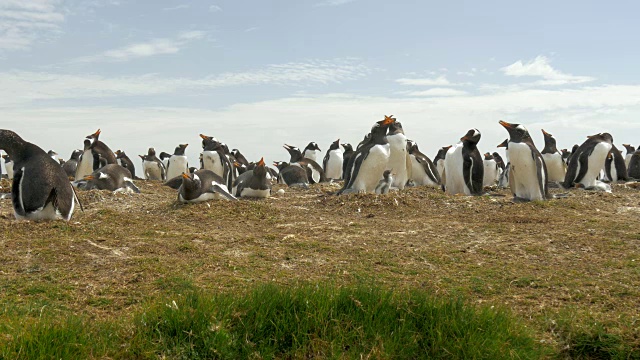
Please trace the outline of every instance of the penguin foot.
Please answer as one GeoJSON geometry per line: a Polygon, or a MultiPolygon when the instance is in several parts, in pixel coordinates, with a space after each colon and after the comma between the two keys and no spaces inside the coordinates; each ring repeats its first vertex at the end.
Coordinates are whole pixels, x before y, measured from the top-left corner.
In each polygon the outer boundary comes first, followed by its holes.
{"type": "Polygon", "coordinates": [[[523,198],[515,196],[514,196],[512,200],[512,202],[517,203],[521,203],[530,202],[530,200],[528,199],[523,198]]]}

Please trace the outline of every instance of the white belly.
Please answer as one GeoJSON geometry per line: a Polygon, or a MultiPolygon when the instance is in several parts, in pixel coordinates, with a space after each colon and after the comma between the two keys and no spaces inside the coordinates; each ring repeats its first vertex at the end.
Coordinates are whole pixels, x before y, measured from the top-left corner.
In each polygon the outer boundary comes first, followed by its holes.
{"type": "Polygon", "coordinates": [[[303,157],[317,162],[318,155],[319,151],[315,150],[306,150],[303,155],[303,157]]]}
{"type": "Polygon", "coordinates": [[[80,180],[84,177],[91,174],[93,171],[93,155],[89,149],[82,154],[79,164],[77,166],[75,177],[76,180],[80,180]]]}
{"type": "Polygon", "coordinates": [[[607,156],[613,145],[603,142],[599,142],[595,147],[592,153],[588,159],[588,169],[583,179],[579,183],[583,184],[587,188],[596,186],[596,181],[600,172],[604,167],[607,156]]]}
{"type": "Polygon", "coordinates": [[[441,159],[437,162],[436,167],[436,168],[441,178],[444,172],[444,163],[445,163],[444,159],[441,159]]]}
{"type": "MultiPolygon", "coordinates": [[[[545,200],[544,193],[539,184],[537,172],[537,166],[532,156],[531,149],[527,144],[510,142],[508,151],[511,167],[509,175],[512,193],[519,198],[530,200],[545,200]]],[[[545,183],[545,178],[546,174],[542,173],[543,178],[541,182],[545,183]]]]}
{"type": "Polygon", "coordinates": [[[463,159],[462,154],[463,144],[458,144],[451,147],[447,152],[444,162],[444,171],[446,175],[445,192],[453,195],[458,194],[471,195],[470,191],[466,185],[464,180],[463,169],[463,159]]]}
{"type": "Polygon", "coordinates": [[[428,186],[438,186],[438,184],[432,181],[425,170],[422,164],[418,162],[415,156],[410,155],[412,167],[412,172],[411,179],[416,185],[421,186],[425,185],[428,186]]]}
{"type": "Polygon", "coordinates": [[[392,169],[395,174],[391,186],[403,190],[408,180],[407,158],[406,160],[407,152],[407,137],[403,134],[396,134],[394,135],[387,136],[390,146],[390,154],[388,164],[386,169],[392,169]]]}
{"type": "Polygon", "coordinates": [[[565,178],[566,172],[564,161],[563,162],[562,157],[558,152],[553,154],[541,154],[544,160],[546,165],[549,179],[549,181],[556,182],[563,182],[565,178]]]}
{"type": "Polygon", "coordinates": [[[169,162],[169,168],[167,169],[167,173],[166,178],[171,179],[182,174],[183,172],[188,173],[188,161],[186,156],[172,155],[169,162]]]}
{"type": "Polygon", "coordinates": [[[261,190],[257,190],[249,188],[244,188],[239,196],[244,197],[261,198],[265,198],[270,196],[270,189],[261,190]]]}
{"type": "Polygon", "coordinates": [[[332,150],[329,155],[329,159],[328,159],[326,168],[325,173],[326,178],[331,179],[342,179],[343,153],[339,150],[332,150]]]}
{"type": "Polygon", "coordinates": [[[8,162],[10,163],[5,163],[5,166],[7,174],[9,180],[12,180],[14,176],[13,173],[13,162],[8,162]]]}
{"type": "Polygon", "coordinates": [[[179,201],[183,203],[193,203],[202,202],[219,198],[219,197],[215,196],[218,194],[212,193],[204,193],[195,199],[187,200],[183,198],[181,192],[178,197],[179,201]]]}
{"type": "Polygon", "coordinates": [[[496,160],[483,160],[484,171],[483,180],[483,187],[496,185],[499,175],[499,169],[495,161],[496,160]]]}
{"type": "Polygon", "coordinates": [[[388,144],[383,145],[377,145],[370,149],[368,157],[362,162],[356,178],[353,182],[352,189],[358,192],[374,192],[387,167],[390,154],[390,148],[388,144]]]}
{"type": "Polygon", "coordinates": [[[148,180],[163,180],[162,177],[162,172],[159,166],[159,164],[153,161],[143,161],[143,171],[145,175],[148,180]]]}
{"type": "Polygon", "coordinates": [[[632,154],[627,154],[625,158],[625,163],[627,170],[629,167],[629,166],[632,156],[632,154]]]}
{"type": "Polygon", "coordinates": [[[204,169],[209,170],[213,172],[220,177],[224,177],[224,165],[221,160],[219,154],[215,151],[203,151],[203,165],[204,169]]]}

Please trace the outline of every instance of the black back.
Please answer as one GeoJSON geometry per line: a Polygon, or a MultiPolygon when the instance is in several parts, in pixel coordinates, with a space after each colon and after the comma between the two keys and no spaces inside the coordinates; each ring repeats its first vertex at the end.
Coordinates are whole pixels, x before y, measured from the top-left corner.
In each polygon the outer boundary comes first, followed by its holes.
{"type": "Polygon", "coordinates": [[[601,142],[613,143],[612,136],[608,133],[600,133],[588,137],[586,141],[573,151],[570,157],[567,171],[563,185],[564,188],[572,188],[574,185],[582,180],[588,171],[588,161],[589,157],[593,152],[596,146],[601,142]]]}

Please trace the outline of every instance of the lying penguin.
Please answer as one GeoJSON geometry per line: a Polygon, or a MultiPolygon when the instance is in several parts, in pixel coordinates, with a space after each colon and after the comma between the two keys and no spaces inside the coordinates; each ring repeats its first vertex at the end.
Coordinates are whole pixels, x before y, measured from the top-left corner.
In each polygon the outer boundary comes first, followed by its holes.
{"type": "Polygon", "coordinates": [[[183,172],[181,176],[182,180],[182,184],[178,190],[178,201],[184,203],[195,203],[215,199],[226,199],[235,201],[239,200],[229,192],[227,186],[223,184],[223,179],[212,171],[203,169],[190,173],[183,172]]]}
{"type": "Polygon", "coordinates": [[[130,171],[118,164],[108,164],[90,174],[85,176],[82,180],[76,180],[73,184],[77,187],[84,190],[98,189],[99,190],[107,190],[115,192],[123,192],[140,193],[139,189],[132,181],[130,171]]]}

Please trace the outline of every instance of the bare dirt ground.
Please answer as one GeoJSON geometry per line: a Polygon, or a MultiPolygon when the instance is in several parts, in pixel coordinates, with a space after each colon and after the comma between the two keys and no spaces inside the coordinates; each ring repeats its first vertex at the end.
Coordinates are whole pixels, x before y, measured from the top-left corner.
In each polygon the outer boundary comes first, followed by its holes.
{"type": "MultiPolygon", "coordinates": [[[[83,314],[97,319],[127,317],[140,308],[146,299],[187,282],[212,291],[234,291],[263,281],[284,284],[325,281],[343,285],[369,280],[393,288],[422,288],[443,296],[463,296],[471,302],[507,307],[533,328],[541,341],[556,342],[556,315],[569,312],[579,322],[602,322],[609,331],[638,339],[640,308],[640,190],[616,184],[612,194],[575,190],[565,199],[519,204],[512,203],[508,191],[500,191],[505,197],[475,197],[449,196],[434,188],[415,188],[382,196],[368,195],[333,196],[339,185],[315,185],[309,190],[286,189],[285,194],[260,201],[215,201],[193,205],[177,205],[175,191],[156,182],[136,181],[143,194],[117,194],[96,190],[79,193],[85,212],[77,211],[72,221],[35,223],[14,221],[10,200],[0,200],[0,300],[2,307],[12,307],[32,317],[45,309],[63,314],[83,314]]],[[[3,179],[4,192],[10,183],[3,179]]]]}

